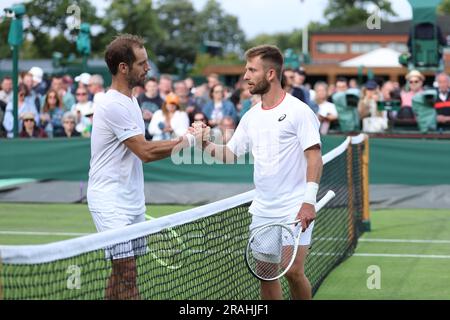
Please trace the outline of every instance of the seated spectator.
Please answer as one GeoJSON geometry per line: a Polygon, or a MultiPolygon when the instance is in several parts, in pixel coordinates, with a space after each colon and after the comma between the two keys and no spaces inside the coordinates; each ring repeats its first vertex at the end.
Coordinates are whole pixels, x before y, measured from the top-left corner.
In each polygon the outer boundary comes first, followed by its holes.
{"type": "Polygon", "coordinates": [[[22,122],[22,129],[19,135],[20,138],[47,138],[47,134],[46,133],[43,129],[36,125],[35,118],[35,114],[31,112],[24,112],[26,113],[22,113],[20,117],[22,122]]]}
{"type": "Polygon", "coordinates": [[[212,100],[210,101],[203,107],[202,112],[208,117],[210,126],[213,127],[217,126],[224,116],[231,116],[237,124],[237,113],[234,105],[230,101],[225,99],[225,94],[223,85],[218,84],[213,87],[210,91],[210,96],[212,100]]]}
{"type": "Polygon", "coordinates": [[[71,111],[76,117],[77,120],[76,129],[79,133],[83,133],[85,131],[86,127],[89,123],[88,119],[86,119],[87,114],[92,112],[93,108],[93,102],[88,100],[88,90],[84,87],[78,87],[76,91],[76,97],[77,103],[72,106],[71,111]]]}
{"type": "Polygon", "coordinates": [[[7,104],[12,100],[13,92],[13,87],[12,78],[8,76],[5,76],[2,80],[1,84],[0,85],[0,100],[6,103],[7,104]]]}
{"type": "Polygon", "coordinates": [[[55,137],[63,137],[68,138],[75,137],[79,137],[82,135],[77,131],[75,130],[76,120],[76,119],[75,115],[71,112],[65,112],[62,119],[63,126],[63,130],[59,132],[55,133],[55,137]]]}
{"type": "Polygon", "coordinates": [[[162,109],[155,112],[149,125],[148,129],[149,133],[153,136],[153,140],[167,140],[184,135],[188,129],[190,124],[186,112],[180,110],[179,106],[180,102],[178,97],[172,93],[167,95],[165,103],[162,104],[162,109]]]}
{"type": "Polygon", "coordinates": [[[194,113],[200,111],[200,109],[197,105],[194,98],[189,96],[189,90],[187,86],[185,81],[178,81],[174,83],[174,93],[179,97],[180,105],[180,110],[184,111],[188,114],[190,121],[191,122],[192,122],[194,113]]]}
{"type": "Polygon", "coordinates": [[[192,121],[191,125],[195,122],[201,121],[202,122],[207,126],[209,121],[206,115],[203,112],[199,111],[200,112],[196,112],[193,117],[193,123],[192,121]]]}
{"type": "Polygon", "coordinates": [[[362,120],[362,131],[371,133],[378,132],[382,132],[388,128],[387,114],[384,110],[383,112],[378,111],[377,103],[380,99],[380,93],[378,89],[378,84],[373,80],[369,80],[365,85],[362,91],[362,94],[358,104],[358,109],[359,115],[362,120]]]}
{"type": "Polygon", "coordinates": [[[401,108],[397,115],[397,119],[415,119],[415,116],[412,110],[412,99],[414,95],[422,91],[423,91],[423,83],[425,78],[420,72],[416,70],[412,70],[405,77],[408,83],[409,91],[401,91],[401,108]]]}
{"type": "Polygon", "coordinates": [[[104,81],[102,76],[98,74],[93,74],[89,79],[88,88],[89,94],[93,97],[92,100],[95,104],[101,104],[104,97],[105,96],[104,81]]]}
{"type": "MultiPolygon", "coordinates": [[[[32,112],[35,117],[35,122],[38,127],[39,123],[39,114],[34,103],[30,100],[26,99],[28,95],[28,91],[27,87],[23,84],[19,84],[18,89],[18,105],[19,127],[19,132],[23,129],[21,115],[28,112],[32,112]]],[[[13,101],[10,101],[7,105],[5,111],[4,119],[3,121],[3,125],[7,133],[7,137],[12,138],[13,136],[14,123],[13,108],[13,101]]]]}
{"type": "Polygon", "coordinates": [[[53,90],[49,90],[46,96],[40,117],[40,127],[43,128],[49,137],[53,137],[57,133],[63,130],[62,122],[62,118],[64,114],[62,107],[62,102],[57,92],[53,90]]]}
{"type": "Polygon", "coordinates": [[[435,108],[437,113],[437,119],[438,125],[450,126],[450,80],[449,76],[445,73],[441,73],[437,75],[436,80],[438,85],[437,92],[437,99],[435,104],[435,108]]]}
{"type": "Polygon", "coordinates": [[[306,103],[306,100],[305,93],[301,88],[297,87],[294,86],[295,73],[293,69],[288,68],[288,69],[283,70],[282,78],[281,83],[283,90],[305,103],[306,103]]]}
{"type": "Polygon", "coordinates": [[[317,112],[320,122],[320,133],[325,136],[328,133],[329,129],[332,124],[337,122],[338,118],[338,113],[334,104],[328,101],[328,85],[324,82],[317,82],[314,87],[315,93],[315,103],[317,104],[318,114],[317,112]]]}

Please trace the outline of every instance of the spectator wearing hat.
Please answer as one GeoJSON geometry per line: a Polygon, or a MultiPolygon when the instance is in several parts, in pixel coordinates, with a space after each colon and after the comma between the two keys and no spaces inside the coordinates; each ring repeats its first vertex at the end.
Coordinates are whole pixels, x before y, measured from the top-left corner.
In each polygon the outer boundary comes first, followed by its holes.
{"type": "Polygon", "coordinates": [[[62,102],[57,92],[53,90],[49,90],[46,96],[40,117],[40,127],[43,128],[49,137],[52,137],[63,130],[62,122],[62,118],[64,114],[62,107],[62,102]]]}
{"type": "Polygon", "coordinates": [[[33,85],[33,89],[36,94],[41,98],[45,95],[48,89],[48,85],[46,81],[44,81],[44,72],[42,68],[34,66],[27,72],[32,75],[33,85]]]}
{"type": "Polygon", "coordinates": [[[154,141],[161,140],[169,140],[173,138],[183,136],[187,131],[190,125],[188,116],[186,112],[180,110],[180,102],[179,97],[172,93],[167,95],[167,96],[165,101],[162,106],[161,110],[158,110],[154,113],[152,118],[148,127],[148,133],[152,136],[154,141]]]}
{"type": "MultiPolygon", "coordinates": [[[[23,84],[19,84],[18,89],[18,104],[19,126],[19,133],[22,128],[22,122],[21,115],[27,112],[32,112],[35,118],[36,125],[39,125],[39,114],[37,110],[35,105],[30,100],[26,99],[29,93],[27,87],[23,84]]],[[[7,137],[12,138],[13,136],[14,117],[13,112],[13,101],[10,101],[7,105],[5,111],[4,119],[3,121],[3,125],[7,133],[7,137]]]]}
{"type": "Polygon", "coordinates": [[[22,83],[27,87],[29,93],[26,99],[32,101],[30,102],[34,103],[38,112],[41,112],[41,95],[37,93],[35,89],[34,88],[34,84],[33,75],[28,72],[23,75],[22,79],[22,83]]]}
{"type": "Polygon", "coordinates": [[[362,130],[369,133],[382,132],[387,129],[388,125],[387,112],[385,111],[382,112],[378,111],[377,103],[381,98],[381,94],[379,90],[378,85],[374,80],[370,80],[363,86],[361,97],[358,104],[358,110],[361,120],[362,118],[362,130]]]}
{"type": "Polygon", "coordinates": [[[402,100],[401,106],[404,107],[411,107],[412,105],[412,99],[415,94],[420,92],[423,91],[423,85],[425,78],[422,73],[416,70],[412,70],[406,75],[407,85],[409,87],[409,91],[402,91],[401,94],[401,102],[402,100]]]}
{"type": "Polygon", "coordinates": [[[74,78],[75,82],[77,82],[77,87],[86,87],[87,90],[87,86],[88,87],[91,76],[89,73],[82,73],[74,78]]]}
{"type": "Polygon", "coordinates": [[[21,130],[19,136],[21,138],[46,138],[48,137],[45,131],[37,125],[35,119],[36,115],[32,112],[25,112],[21,114],[20,118],[22,122],[22,125],[21,130]]]}
{"type": "Polygon", "coordinates": [[[65,112],[62,119],[63,130],[55,133],[55,137],[62,137],[66,138],[79,137],[82,135],[77,131],[75,130],[76,120],[76,119],[75,115],[71,112],[65,112]]]}
{"type": "Polygon", "coordinates": [[[237,122],[237,112],[235,107],[230,100],[225,99],[225,93],[223,85],[218,84],[211,88],[210,92],[210,96],[211,100],[206,103],[202,108],[202,112],[208,117],[210,126],[213,127],[217,126],[224,116],[231,116],[236,124],[237,122]]]}

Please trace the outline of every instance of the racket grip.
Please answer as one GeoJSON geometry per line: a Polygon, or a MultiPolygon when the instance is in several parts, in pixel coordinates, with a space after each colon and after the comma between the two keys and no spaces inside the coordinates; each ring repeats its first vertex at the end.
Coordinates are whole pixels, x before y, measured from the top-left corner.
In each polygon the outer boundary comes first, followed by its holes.
{"type": "Polygon", "coordinates": [[[335,192],[331,190],[329,190],[324,197],[321,198],[319,202],[315,205],[315,208],[316,212],[320,211],[329,201],[335,197],[335,192]]]}

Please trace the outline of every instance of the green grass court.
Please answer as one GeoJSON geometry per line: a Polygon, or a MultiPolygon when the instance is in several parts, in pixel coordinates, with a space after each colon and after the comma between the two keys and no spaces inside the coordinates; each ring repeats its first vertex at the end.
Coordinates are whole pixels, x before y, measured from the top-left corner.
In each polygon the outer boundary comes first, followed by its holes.
{"type": "MultiPolygon", "coordinates": [[[[371,221],[372,231],[365,234],[360,238],[355,254],[335,269],[325,280],[316,295],[314,299],[450,299],[450,241],[450,227],[448,223],[450,216],[450,210],[407,209],[409,210],[384,210],[372,211],[371,221]],[[380,268],[380,289],[369,289],[367,285],[373,275],[367,271],[372,265],[380,268]]],[[[25,204],[0,204],[0,244],[35,244],[52,242],[76,237],[83,234],[96,232],[86,205],[51,204],[47,205],[25,204]]],[[[186,206],[148,206],[147,210],[150,215],[157,217],[191,208],[186,206]]]]}

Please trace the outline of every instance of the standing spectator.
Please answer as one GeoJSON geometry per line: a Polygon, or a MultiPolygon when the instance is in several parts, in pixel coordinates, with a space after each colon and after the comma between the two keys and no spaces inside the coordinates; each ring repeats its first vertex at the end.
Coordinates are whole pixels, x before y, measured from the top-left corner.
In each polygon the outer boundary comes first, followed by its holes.
{"type": "Polygon", "coordinates": [[[362,130],[369,133],[382,132],[387,129],[388,125],[387,116],[387,112],[383,111],[383,112],[378,111],[377,104],[380,99],[380,93],[378,89],[378,84],[373,80],[369,80],[365,85],[362,91],[362,95],[358,104],[358,109],[359,115],[362,120],[362,130]]]}
{"type": "Polygon", "coordinates": [[[23,112],[25,113],[21,114],[22,126],[19,136],[21,138],[47,138],[47,135],[45,131],[36,124],[35,119],[35,114],[31,112],[23,112]]]}
{"type": "Polygon", "coordinates": [[[167,74],[163,74],[160,76],[158,88],[159,90],[159,94],[162,100],[164,101],[167,95],[171,93],[172,91],[172,77],[169,75],[167,74]]]}
{"type": "MultiPolygon", "coordinates": [[[[28,91],[27,87],[23,84],[19,84],[18,89],[18,105],[19,127],[19,133],[23,127],[22,120],[22,115],[27,112],[31,112],[35,117],[35,121],[36,125],[39,125],[39,113],[38,113],[35,105],[31,101],[26,99],[27,95],[28,95],[28,91]]],[[[13,136],[14,117],[13,114],[13,101],[10,101],[6,107],[5,114],[3,122],[3,125],[7,133],[7,137],[12,138],[13,136]]]]}
{"type": "Polygon", "coordinates": [[[10,102],[8,101],[12,101],[13,90],[12,81],[11,77],[7,76],[5,76],[2,80],[0,90],[0,100],[1,100],[7,104],[10,102]]]}
{"type": "MultiPolygon", "coordinates": [[[[151,120],[155,112],[161,109],[163,102],[158,92],[158,84],[156,78],[149,78],[145,84],[145,92],[140,95],[137,99],[142,111],[145,127],[148,128],[151,120]]],[[[147,129],[145,135],[146,140],[151,140],[151,136],[147,129]]]]}
{"type": "Polygon", "coordinates": [[[98,74],[93,74],[89,79],[88,86],[88,90],[92,97],[92,101],[93,101],[95,106],[96,105],[102,103],[102,99],[105,97],[104,81],[102,76],[98,74]]]}
{"type": "Polygon", "coordinates": [[[178,81],[174,83],[174,91],[175,95],[179,97],[180,103],[180,109],[186,112],[187,113],[190,120],[190,122],[192,122],[194,113],[200,110],[196,103],[194,98],[189,96],[189,90],[185,82],[186,81],[178,81]]]}
{"type": "Polygon", "coordinates": [[[40,116],[40,127],[43,128],[49,137],[52,137],[62,131],[63,131],[62,119],[64,114],[62,107],[62,102],[58,94],[55,90],[49,90],[46,97],[40,116]]]}
{"type": "Polygon", "coordinates": [[[317,82],[314,87],[315,93],[316,91],[315,98],[315,103],[317,104],[318,114],[317,112],[320,122],[320,133],[325,136],[328,132],[332,124],[337,122],[338,118],[338,113],[334,104],[328,101],[328,85],[324,82],[317,82]]]}
{"type": "Polygon", "coordinates": [[[163,140],[169,140],[173,138],[180,137],[187,133],[190,123],[186,112],[180,110],[179,104],[180,104],[179,98],[174,94],[172,93],[167,95],[165,103],[162,104],[162,109],[155,112],[149,125],[148,130],[154,141],[163,140]]]}
{"type": "Polygon", "coordinates": [[[437,99],[435,104],[435,108],[437,113],[437,121],[439,125],[450,126],[450,81],[449,76],[445,73],[441,73],[436,76],[436,80],[438,85],[437,92],[437,99]]]}
{"type": "Polygon", "coordinates": [[[219,84],[210,89],[210,96],[211,100],[203,107],[202,112],[208,117],[210,126],[213,127],[217,126],[224,116],[231,116],[237,124],[237,113],[234,105],[230,101],[225,99],[224,87],[220,84],[219,84]]]}
{"type": "Polygon", "coordinates": [[[285,91],[298,99],[303,102],[305,102],[305,95],[303,90],[299,88],[294,86],[294,83],[295,73],[293,69],[288,68],[283,71],[282,82],[282,86],[284,90],[285,91]]]}
{"type": "MultiPolygon", "coordinates": [[[[51,84],[50,89],[56,91],[62,99],[64,112],[65,111],[70,111],[72,106],[76,103],[75,97],[73,95],[67,88],[63,81],[63,78],[60,76],[54,76],[51,81],[51,84]]],[[[46,97],[44,95],[43,100],[45,101],[46,97]]]]}
{"type": "Polygon", "coordinates": [[[344,92],[348,90],[348,83],[346,78],[344,77],[340,77],[338,78],[337,78],[335,86],[335,92],[344,92]]]}
{"type": "Polygon", "coordinates": [[[75,130],[76,120],[76,119],[75,115],[71,112],[65,112],[62,119],[63,126],[63,130],[59,132],[55,132],[55,137],[64,137],[68,138],[75,137],[79,137],[82,135],[77,131],[75,130]]]}
{"type": "Polygon", "coordinates": [[[32,74],[33,84],[33,89],[38,96],[42,99],[42,98],[46,93],[48,89],[48,84],[44,79],[44,72],[42,68],[34,66],[29,71],[30,74],[32,74]]]}

